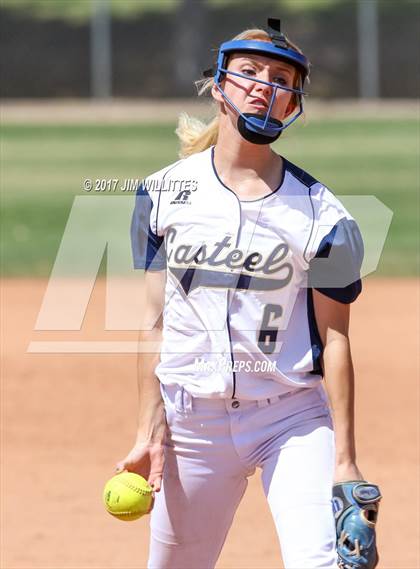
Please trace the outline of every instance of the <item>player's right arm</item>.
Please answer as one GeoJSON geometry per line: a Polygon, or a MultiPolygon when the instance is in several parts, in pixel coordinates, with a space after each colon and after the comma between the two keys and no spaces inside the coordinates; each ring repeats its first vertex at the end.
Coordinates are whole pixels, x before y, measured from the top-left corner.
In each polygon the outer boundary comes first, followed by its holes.
{"type": "Polygon", "coordinates": [[[117,472],[125,469],[139,473],[152,485],[155,491],[160,491],[163,470],[164,458],[163,448],[166,429],[166,421],[163,402],[160,391],[160,384],[155,372],[159,360],[162,335],[162,318],[165,295],[166,271],[166,256],[163,236],[158,234],[157,225],[157,205],[158,201],[156,192],[149,193],[146,185],[141,185],[137,192],[131,227],[131,234],[134,268],[144,270],[144,289],[142,317],[140,325],[138,371],[139,406],[137,434],[135,445],[126,457],[117,464],[117,472]]]}
{"type": "Polygon", "coordinates": [[[136,439],[134,446],[125,458],[116,465],[117,472],[125,470],[136,472],[144,477],[151,484],[155,491],[160,491],[164,462],[163,448],[166,430],[166,421],[163,401],[161,396],[159,380],[155,374],[155,369],[159,360],[159,346],[162,336],[162,317],[166,271],[146,271],[144,279],[144,308],[139,336],[138,379],[139,402],[138,423],[136,439]],[[143,352],[144,347],[147,351],[143,352]]]}

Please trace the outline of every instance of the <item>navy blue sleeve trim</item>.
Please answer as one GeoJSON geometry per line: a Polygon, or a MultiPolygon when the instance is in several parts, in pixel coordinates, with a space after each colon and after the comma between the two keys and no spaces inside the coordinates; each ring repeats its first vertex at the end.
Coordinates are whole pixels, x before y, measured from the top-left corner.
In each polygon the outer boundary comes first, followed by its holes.
{"type": "Polygon", "coordinates": [[[307,289],[307,310],[309,330],[312,354],[313,370],[309,373],[316,375],[323,375],[323,372],[321,364],[321,360],[324,349],[317,325],[313,300],[313,293],[312,289],[307,289]]]}
{"type": "Polygon", "coordinates": [[[347,304],[355,301],[362,289],[360,273],[364,250],[362,238],[357,224],[353,220],[341,219],[322,240],[314,257],[310,262],[308,286],[337,301],[347,304]]]}
{"type": "Polygon", "coordinates": [[[286,169],[291,172],[291,174],[305,186],[308,188],[319,182],[307,172],[297,166],[284,158],[283,158],[286,169]]]}
{"type": "Polygon", "coordinates": [[[150,217],[153,205],[150,195],[141,184],[137,190],[135,206],[132,218],[131,229],[131,240],[134,268],[148,270],[162,270],[166,269],[166,254],[164,244],[164,238],[154,233],[150,226],[150,217]]]}
{"type": "Polygon", "coordinates": [[[359,279],[346,287],[340,288],[316,288],[319,292],[332,299],[333,300],[340,302],[344,304],[349,304],[355,301],[360,294],[362,290],[362,286],[361,279],[359,279]]]}

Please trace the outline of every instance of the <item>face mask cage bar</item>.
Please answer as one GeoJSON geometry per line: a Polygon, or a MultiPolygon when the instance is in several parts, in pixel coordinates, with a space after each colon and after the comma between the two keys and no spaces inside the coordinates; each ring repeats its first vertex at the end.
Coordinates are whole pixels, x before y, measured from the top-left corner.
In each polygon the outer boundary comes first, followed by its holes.
{"type": "MultiPolygon", "coordinates": [[[[233,40],[222,44],[219,50],[216,71],[210,70],[204,72],[204,77],[213,77],[216,86],[226,101],[238,114],[245,122],[250,130],[273,136],[278,135],[300,117],[303,112],[303,86],[309,72],[309,62],[304,55],[288,47],[284,35],[272,37],[272,42],[253,40],[233,40]],[[295,67],[301,79],[300,88],[292,88],[266,81],[228,70],[226,66],[229,56],[234,53],[247,53],[266,56],[283,61],[295,67]],[[226,94],[221,85],[222,80],[228,75],[235,76],[270,86],[273,90],[268,109],[263,120],[255,120],[244,115],[226,94]],[[298,98],[299,107],[298,112],[283,124],[271,117],[271,113],[278,89],[294,93],[298,98]]],[[[280,28],[280,23],[277,19],[278,25],[278,33],[280,28]]],[[[275,22],[271,18],[269,24],[275,22]]],[[[272,31],[273,26],[268,25],[272,31]]]]}
{"type": "Polygon", "coordinates": [[[273,89],[268,109],[266,113],[264,121],[260,128],[265,131],[269,122],[272,108],[276,98],[278,89],[293,93],[298,95],[299,109],[297,113],[281,126],[270,125],[269,130],[275,132],[275,133],[280,132],[296,121],[298,117],[302,115],[303,111],[303,101],[302,97],[306,93],[300,89],[287,87],[245,75],[241,73],[231,71],[221,66],[218,70],[219,72],[215,78],[215,82],[216,86],[224,98],[228,103],[247,123],[249,128],[256,131],[255,124],[246,117],[233,102],[224,91],[217,76],[222,77],[226,75],[230,75],[246,79],[251,81],[269,86],[273,89]]]}

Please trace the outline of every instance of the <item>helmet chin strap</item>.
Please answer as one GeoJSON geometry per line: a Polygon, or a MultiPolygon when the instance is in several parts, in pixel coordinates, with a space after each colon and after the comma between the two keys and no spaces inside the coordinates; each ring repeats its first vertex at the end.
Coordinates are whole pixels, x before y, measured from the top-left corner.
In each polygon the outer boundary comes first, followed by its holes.
{"type": "Polygon", "coordinates": [[[240,113],[237,120],[237,126],[239,132],[243,138],[252,143],[260,145],[270,144],[277,140],[282,133],[283,123],[271,116],[268,121],[264,115],[251,113],[240,113]]]}

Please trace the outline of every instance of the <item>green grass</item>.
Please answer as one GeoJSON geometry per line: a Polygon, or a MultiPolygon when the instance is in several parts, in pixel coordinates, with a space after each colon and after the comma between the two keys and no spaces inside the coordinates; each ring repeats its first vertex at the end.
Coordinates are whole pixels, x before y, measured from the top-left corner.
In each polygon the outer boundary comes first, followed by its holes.
{"type": "MultiPolygon", "coordinates": [[[[177,159],[177,142],[174,132],[174,125],[114,125],[110,126],[62,125],[47,126],[6,124],[2,127],[1,140],[2,233],[2,259],[3,275],[48,275],[53,264],[74,196],[87,194],[83,190],[83,179],[88,178],[142,178],[177,159]]],[[[386,275],[415,275],[418,261],[418,209],[419,169],[418,164],[419,124],[410,120],[364,120],[336,120],[312,121],[289,132],[275,144],[276,150],[311,173],[338,194],[375,195],[395,213],[377,274],[386,275]]]]}

